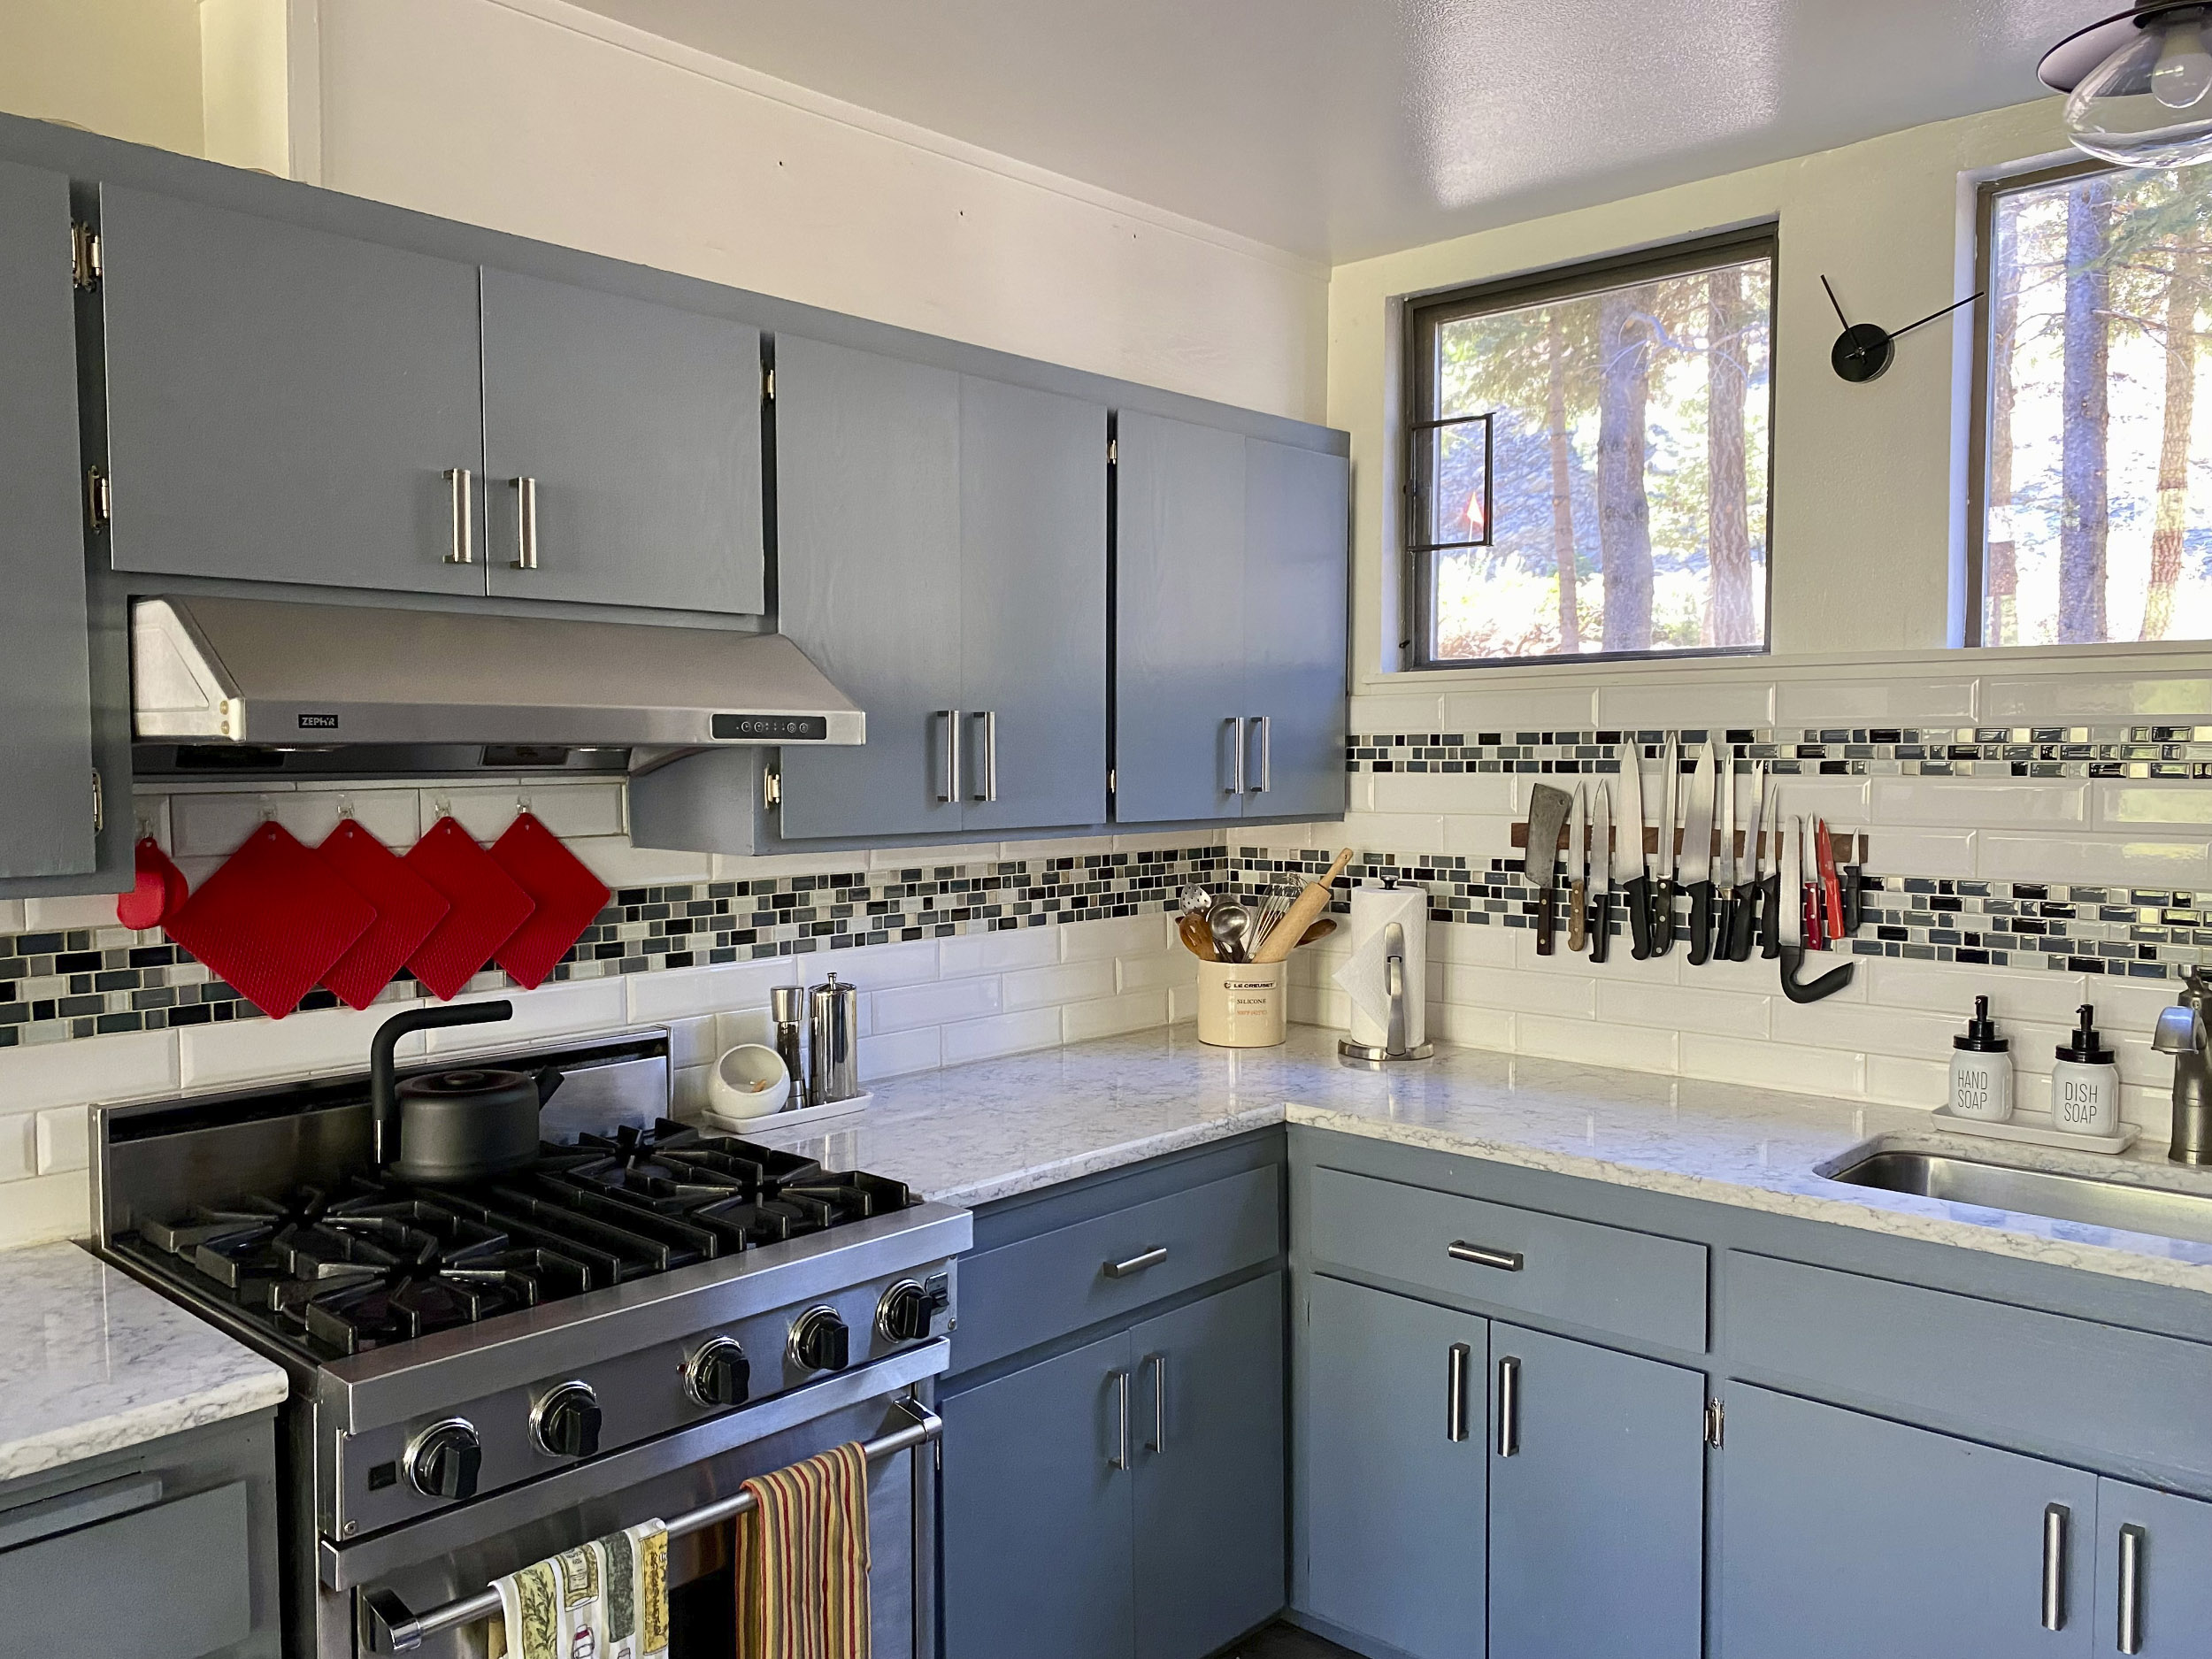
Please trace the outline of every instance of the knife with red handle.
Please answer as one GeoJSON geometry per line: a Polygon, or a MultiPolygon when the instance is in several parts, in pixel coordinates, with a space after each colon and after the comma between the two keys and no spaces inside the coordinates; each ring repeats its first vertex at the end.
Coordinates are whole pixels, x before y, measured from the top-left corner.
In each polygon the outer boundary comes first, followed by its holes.
{"type": "Polygon", "coordinates": [[[1843,906],[1830,832],[1824,819],[1816,820],[1816,844],[1819,878],[1826,936],[1830,941],[1844,937],[1843,906]]]}

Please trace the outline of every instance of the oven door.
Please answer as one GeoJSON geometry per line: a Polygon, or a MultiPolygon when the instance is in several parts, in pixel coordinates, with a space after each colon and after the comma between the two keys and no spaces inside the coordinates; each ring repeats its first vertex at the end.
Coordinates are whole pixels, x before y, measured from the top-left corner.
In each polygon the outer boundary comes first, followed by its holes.
{"type": "MultiPolygon", "coordinates": [[[[482,1591],[498,1577],[587,1540],[652,1517],[672,1519],[736,1494],[742,1481],[849,1441],[865,1442],[913,1425],[910,1397],[926,1406],[931,1378],[913,1375],[923,1351],[803,1389],[804,1410],[792,1396],[776,1397],[666,1438],[341,1548],[322,1547],[317,1612],[317,1659],[363,1659],[398,1649],[430,1659],[487,1655],[490,1624],[480,1619],[429,1631],[411,1648],[399,1646],[411,1632],[394,1615],[421,1616],[482,1591]]],[[[918,1633],[934,1625],[927,1601],[934,1578],[934,1443],[920,1445],[871,1462],[869,1497],[872,1651],[880,1659],[920,1659],[928,1650],[918,1633]]],[[[672,1659],[725,1659],[736,1649],[729,1523],[670,1536],[672,1659]]]]}

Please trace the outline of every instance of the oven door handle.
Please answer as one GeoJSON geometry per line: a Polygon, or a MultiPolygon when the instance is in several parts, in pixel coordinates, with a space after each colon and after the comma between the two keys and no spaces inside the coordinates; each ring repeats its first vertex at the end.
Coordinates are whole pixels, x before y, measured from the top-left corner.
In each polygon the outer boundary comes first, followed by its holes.
{"type": "MultiPolygon", "coordinates": [[[[414,1615],[398,1594],[387,1589],[368,1590],[361,1596],[363,1634],[371,1651],[394,1654],[417,1648],[428,1637],[495,1616],[502,1610],[497,1590],[488,1587],[479,1593],[414,1615]]],[[[937,1440],[942,1432],[942,1418],[914,1399],[895,1400],[892,1409],[908,1419],[902,1426],[862,1445],[863,1453],[872,1463],[937,1440]]],[[[664,1525],[669,1537],[680,1536],[720,1524],[757,1508],[757,1500],[750,1491],[743,1491],[669,1519],[664,1525]]]]}

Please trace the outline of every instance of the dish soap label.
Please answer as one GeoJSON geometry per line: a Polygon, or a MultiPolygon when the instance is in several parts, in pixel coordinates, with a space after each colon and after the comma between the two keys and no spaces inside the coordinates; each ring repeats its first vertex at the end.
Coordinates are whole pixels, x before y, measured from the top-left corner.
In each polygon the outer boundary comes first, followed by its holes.
{"type": "Polygon", "coordinates": [[[2008,1121],[2013,1112],[2013,1076],[2008,1039],[1999,1035],[1988,1012],[1988,997],[1977,996],[1974,1015],[1965,1032],[1955,1037],[1950,1070],[1949,1112],[1955,1117],[1982,1121],[2008,1121]]]}
{"type": "Polygon", "coordinates": [[[2082,1005],[2078,1011],[2078,1025],[2067,1043],[2056,1048],[2052,1081],[2052,1110],[2055,1127],[2069,1133],[2108,1138],[2120,1133],[2119,1079],[2112,1051],[2101,1045],[2101,1033],[2093,1027],[2093,1005],[2082,1005]]]}

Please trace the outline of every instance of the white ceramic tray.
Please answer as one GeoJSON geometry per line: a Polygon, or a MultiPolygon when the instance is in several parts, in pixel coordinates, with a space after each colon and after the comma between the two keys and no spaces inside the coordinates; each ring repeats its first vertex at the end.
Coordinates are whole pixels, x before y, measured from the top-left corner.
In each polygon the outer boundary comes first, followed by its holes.
{"type": "Polygon", "coordinates": [[[742,1136],[757,1133],[803,1126],[848,1116],[864,1110],[872,1102],[872,1094],[864,1091],[856,1095],[822,1105],[764,1114],[742,1118],[730,1118],[706,1107],[699,1114],[701,1123],[717,1131],[742,1136]]]}
{"type": "Polygon", "coordinates": [[[2118,1135],[2093,1136],[2056,1129],[2049,1114],[2016,1111],[2012,1118],[2004,1122],[1974,1119],[1955,1115],[1947,1108],[1939,1108],[1932,1115],[1951,1130],[1997,1140],[2057,1147],[2078,1151],[2116,1155],[2126,1152],[2137,1141],[2140,1133],[2135,1125],[2124,1125],[2118,1135]]]}

